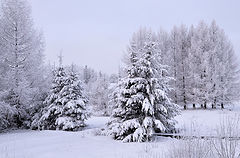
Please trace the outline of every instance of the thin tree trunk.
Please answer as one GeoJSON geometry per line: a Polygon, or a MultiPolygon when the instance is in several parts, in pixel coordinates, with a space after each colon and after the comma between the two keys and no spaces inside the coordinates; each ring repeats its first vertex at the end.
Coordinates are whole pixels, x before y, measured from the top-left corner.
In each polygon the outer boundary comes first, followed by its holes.
{"type": "Polygon", "coordinates": [[[15,40],[15,53],[14,51],[15,55],[15,66],[14,64],[15,68],[14,70],[15,72],[15,83],[16,89],[19,85],[19,79],[18,81],[19,74],[19,69],[18,71],[19,67],[18,63],[19,65],[18,60],[19,60],[18,51],[18,29],[16,25],[14,32],[15,30],[15,38],[14,36],[15,40]]]}
{"type": "Polygon", "coordinates": [[[212,105],[212,109],[216,109],[216,99],[215,97],[214,102],[212,105]]]}
{"type": "Polygon", "coordinates": [[[194,102],[193,105],[193,109],[196,109],[196,106],[194,102]]]}
{"type": "Polygon", "coordinates": [[[186,100],[185,91],[183,95],[184,95],[184,100],[183,98],[184,102],[184,109],[187,109],[187,107],[186,103],[187,105],[186,100]]]}
{"type": "MultiPolygon", "coordinates": [[[[186,103],[187,105],[186,101],[186,97],[185,86],[186,88],[185,81],[185,76],[182,77],[183,81],[183,99],[184,105],[184,109],[187,109],[187,106],[186,103]]],[[[182,59],[183,72],[184,74],[184,70],[183,61],[182,59]]]]}
{"type": "Polygon", "coordinates": [[[174,77],[175,81],[174,79],[175,93],[175,103],[177,104],[178,103],[177,94],[177,74],[176,61],[176,49],[174,46],[174,56],[173,54],[174,62],[174,77]]]}
{"type": "Polygon", "coordinates": [[[178,103],[177,98],[177,93],[175,91],[175,104],[177,104],[178,103]]]}
{"type": "Polygon", "coordinates": [[[207,109],[207,105],[205,101],[204,104],[204,109],[207,109]]]}
{"type": "Polygon", "coordinates": [[[224,109],[224,105],[225,104],[221,103],[221,109],[224,109]]]}

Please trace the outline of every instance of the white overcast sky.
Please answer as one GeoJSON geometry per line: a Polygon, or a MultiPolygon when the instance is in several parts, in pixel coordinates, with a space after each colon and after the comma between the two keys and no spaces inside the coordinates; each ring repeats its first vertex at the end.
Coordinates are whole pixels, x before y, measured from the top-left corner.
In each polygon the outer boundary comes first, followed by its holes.
{"type": "Polygon", "coordinates": [[[46,60],[52,62],[57,61],[58,54],[62,49],[64,58],[64,64],[68,64],[75,63],[79,65],[88,65],[93,68],[109,73],[115,73],[118,69],[120,61],[133,32],[135,32],[141,27],[151,27],[155,32],[162,28],[168,31],[175,25],[185,24],[189,26],[192,24],[196,25],[201,19],[209,23],[214,19],[220,27],[224,29],[226,33],[231,40],[238,55],[240,57],[240,0],[117,0],[33,0],[29,0],[32,6],[32,10],[35,26],[43,31],[46,41],[46,60]]]}

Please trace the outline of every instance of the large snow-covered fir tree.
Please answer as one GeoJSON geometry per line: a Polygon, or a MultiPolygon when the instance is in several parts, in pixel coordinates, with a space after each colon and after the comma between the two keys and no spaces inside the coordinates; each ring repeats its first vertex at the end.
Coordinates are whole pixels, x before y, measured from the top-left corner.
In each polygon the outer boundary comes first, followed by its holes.
{"type": "Polygon", "coordinates": [[[39,129],[64,130],[69,130],[74,131],[79,129],[85,126],[85,121],[89,116],[89,112],[88,114],[87,107],[88,99],[85,97],[82,85],[77,76],[73,71],[68,74],[66,74],[63,67],[59,67],[56,71],[55,74],[52,87],[51,92],[45,101],[46,107],[42,111],[39,120],[35,120],[33,123],[33,128],[37,126],[39,129]]]}
{"type": "Polygon", "coordinates": [[[126,69],[127,77],[123,77],[119,83],[118,88],[114,93],[118,91],[116,101],[116,103],[111,119],[108,124],[109,134],[115,138],[113,139],[121,140],[124,142],[142,142],[150,140],[154,132],[170,132],[174,130],[175,120],[172,118],[178,114],[178,106],[172,102],[168,96],[169,89],[168,84],[170,77],[167,77],[167,71],[165,66],[161,64],[158,56],[159,54],[156,45],[158,44],[154,41],[154,37],[151,32],[145,32],[145,38],[142,38],[143,32],[145,30],[141,30],[138,35],[135,36],[128,50],[129,56],[129,60],[126,69]],[[138,39],[139,35],[141,35],[141,40],[146,40],[139,42],[138,39]]]}

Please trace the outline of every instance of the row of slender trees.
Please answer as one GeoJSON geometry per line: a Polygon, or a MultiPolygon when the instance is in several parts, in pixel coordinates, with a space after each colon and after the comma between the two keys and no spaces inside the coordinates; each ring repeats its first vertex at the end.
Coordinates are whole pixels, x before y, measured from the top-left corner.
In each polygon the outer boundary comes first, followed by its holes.
{"type": "Polygon", "coordinates": [[[197,26],[192,26],[189,28],[183,25],[179,27],[174,27],[169,33],[162,30],[157,33],[155,33],[150,30],[142,29],[134,35],[138,50],[143,45],[146,37],[149,33],[153,34],[153,38],[157,45],[157,50],[161,57],[161,63],[169,67],[169,75],[175,79],[169,83],[172,87],[171,96],[172,100],[177,104],[181,105],[185,109],[191,105],[195,109],[197,105],[203,108],[207,108],[208,105],[215,109],[219,105],[222,109],[226,105],[232,104],[239,99],[239,93],[238,93],[240,86],[239,77],[240,77],[238,61],[232,45],[222,29],[218,27],[215,21],[214,21],[209,25],[201,21],[197,26]]]}
{"type": "Polygon", "coordinates": [[[199,103],[203,108],[207,108],[207,104],[214,108],[220,106],[224,109],[224,105],[228,105],[239,99],[238,90],[239,92],[239,67],[237,59],[231,43],[224,33],[224,31],[218,27],[214,20],[209,26],[203,22],[201,22],[195,27],[191,26],[188,30],[186,27],[182,26],[178,28],[174,28],[169,36],[171,44],[170,49],[170,57],[173,60],[168,63],[171,67],[172,74],[175,79],[173,86],[175,90],[173,99],[178,104],[182,105],[186,109],[188,104],[192,104],[194,109],[199,103]]]}

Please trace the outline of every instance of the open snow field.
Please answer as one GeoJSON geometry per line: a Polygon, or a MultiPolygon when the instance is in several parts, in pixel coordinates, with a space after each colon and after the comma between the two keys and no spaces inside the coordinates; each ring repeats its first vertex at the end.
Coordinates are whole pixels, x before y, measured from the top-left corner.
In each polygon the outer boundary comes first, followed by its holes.
{"type": "MultiPolygon", "coordinates": [[[[96,132],[98,128],[103,128],[108,120],[108,117],[93,117],[87,121],[88,127],[84,131],[76,132],[52,131],[38,131],[24,130],[12,131],[9,133],[4,133],[0,134],[0,158],[64,158],[68,157],[83,158],[102,158],[100,157],[109,158],[150,158],[150,155],[156,155],[161,155],[163,151],[167,151],[176,140],[177,139],[159,137],[154,143],[121,143],[123,142],[113,140],[107,136],[96,136],[96,132]]],[[[230,117],[240,114],[240,111],[216,110],[190,110],[188,111],[183,111],[181,115],[175,118],[178,122],[177,127],[180,128],[181,132],[203,134],[215,134],[216,131],[216,127],[223,118],[230,117]]]]}

